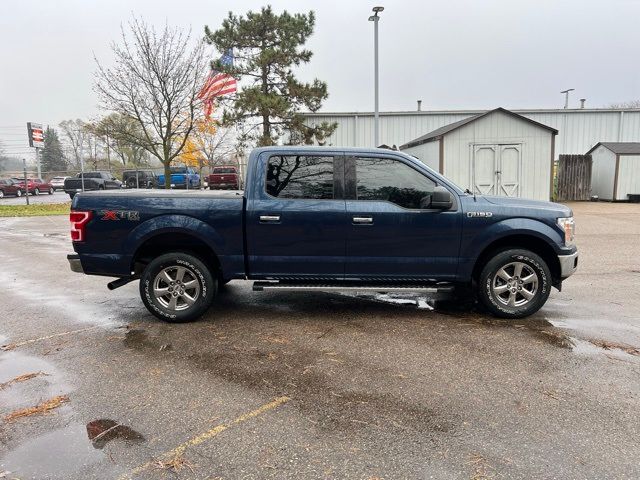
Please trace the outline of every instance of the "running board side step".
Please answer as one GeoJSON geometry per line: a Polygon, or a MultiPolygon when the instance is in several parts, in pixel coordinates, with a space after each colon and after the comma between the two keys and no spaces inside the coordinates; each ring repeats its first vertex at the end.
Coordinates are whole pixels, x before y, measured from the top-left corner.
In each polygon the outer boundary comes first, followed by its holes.
{"type": "Polygon", "coordinates": [[[450,284],[437,284],[433,285],[415,284],[372,284],[347,282],[339,283],[288,283],[273,281],[255,281],[253,284],[253,291],[298,291],[333,292],[352,291],[386,293],[392,292],[399,293],[450,293],[454,291],[454,286],[450,284]]]}

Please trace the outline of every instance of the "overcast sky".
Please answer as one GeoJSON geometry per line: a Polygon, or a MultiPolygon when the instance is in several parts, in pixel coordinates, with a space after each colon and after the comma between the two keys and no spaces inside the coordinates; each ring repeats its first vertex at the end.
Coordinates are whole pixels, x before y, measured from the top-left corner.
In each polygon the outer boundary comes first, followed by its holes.
{"type": "MultiPolygon", "coordinates": [[[[574,88],[571,105],[577,107],[579,98],[587,98],[587,106],[600,107],[616,102],[640,98],[640,0],[400,0],[385,1],[380,23],[380,110],[415,110],[416,100],[423,99],[423,109],[534,108],[561,107],[564,100],[559,90],[574,88]]],[[[54,125],[65,119],[95,117],[99,112],[92,89],[93,55],[108,64],[111,59],[109,43],[118,39],[120,25],[135,14],[160,27],[164,22],[192,29],[195,35],[202,35],[204,24],[216,29],[231,8],[237,13],[259,8],[264,2],[248,0],[183,0],[175,1],[153,0],[61,0],[49,1],[1,0],[0,9],[0,138],[9,152],[20,152],[19,135],[27,120],[54,125]]],[[[294,12],[315,10],[317,17],[315,32],[308,45],[315,53],[310,63],[299,71],[303,79],[320,78],[328,83],[329,99],[324,103],[323,111],[371,111],[373,107],[373,24],[367,21],[373,2],[349,0],[291,1],[272,1],[273,9],[294,12]]]]}

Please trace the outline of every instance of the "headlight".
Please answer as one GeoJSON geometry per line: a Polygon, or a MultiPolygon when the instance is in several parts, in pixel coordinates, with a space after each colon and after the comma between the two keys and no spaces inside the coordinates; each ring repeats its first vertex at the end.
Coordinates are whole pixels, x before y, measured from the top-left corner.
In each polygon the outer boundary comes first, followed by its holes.
{"type": "Polygon", "coordinates": [[[560,227],[564,232],[564,242],[566,246],[571,246],[575,245],[574,239],[575,233],[575,224],[574,217],[564,217],[562,218],[558,218],[557,222],[560,227]]]}

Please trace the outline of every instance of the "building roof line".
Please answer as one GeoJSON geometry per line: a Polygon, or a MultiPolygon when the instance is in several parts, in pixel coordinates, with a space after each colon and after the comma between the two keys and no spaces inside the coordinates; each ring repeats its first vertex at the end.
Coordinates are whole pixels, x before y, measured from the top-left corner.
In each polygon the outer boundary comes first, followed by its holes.
{"type": "MultiPolygon", "coordinates": [[[[511,112],[520,114],[535,113],[566,113],[570,114],[583,113],[640,113],[640,108],[595,108],[573,109],[561,109],[512,109],[511,112]]],[[[445,110],[397,111],[383,111],[379,112],[379,116],[408,115],[424,116],[435,115],[475,115],[485,113],[492,110],[482,109],[472,110],[445,110]]],[[[301,115],[311,117],[317,116],[320,117],[343,117],[366,116],[374,116],[374,112],[344,111],[346,112],[300,112],[301,115]]]]}
{"type": "Polygon", "coordinates": [[[445,135],[466,125],[496,112],[500,112],[513,117],[521,121],[526,122],[549,131],[554,135],[558,135],[558,130],[549,126],[543,124],[501,107],[499,107],[492,110],[486,111],[480,114],[466,118],[450,124],[446,125],[434,130],[399,147],[401,150],[421,145],[441,138],[445,135]]]}

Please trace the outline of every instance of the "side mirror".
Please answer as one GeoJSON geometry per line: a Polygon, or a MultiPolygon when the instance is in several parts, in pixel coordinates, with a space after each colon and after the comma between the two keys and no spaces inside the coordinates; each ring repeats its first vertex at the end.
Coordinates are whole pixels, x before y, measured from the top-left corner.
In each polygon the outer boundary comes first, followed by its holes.
{"type": "Polygon", "coordinates": [[[451,193],[445,188],[441,186],[436,186],[432,194],[431,208],[436,209],[447,210],[453,207],[453,198],[451,193]]]}

